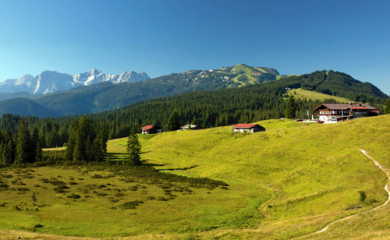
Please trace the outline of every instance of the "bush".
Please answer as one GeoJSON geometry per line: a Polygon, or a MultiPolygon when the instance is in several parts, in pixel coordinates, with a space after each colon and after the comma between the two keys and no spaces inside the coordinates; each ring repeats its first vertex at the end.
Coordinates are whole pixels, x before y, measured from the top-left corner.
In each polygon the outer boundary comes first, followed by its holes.
{"type": "Polygon", "coordinates": [[[366,195],[364,191],[358,191],[359,195],[360,202],[364,202],[366,198],[366,195]]]}
{"type": "Polygon", "coordinates": [[[2,174],[1,176],[4,178],[11,178],[14,176],[10,174],[2,174]]]}
{"type": "Polygon", "coordinates": [[[158,197],[157,200],[160,201],[167,201],[169,200],[163,197],[158,197]]]}
{"type": "Polygon", "coordinates": [[[60,193],[64,193],[66,192],[65,189],[69,189],[70,188],[65,185],[66,184],[61,184],[59,185],[58,185],[54,188],[53,189],[55,192],[60,193]]]}
{"type": "Polygon", "coordinates": [[[99,174],[95,174],[90,177],[93,178],[99,179],[103,178],[103,176],[99,174]]]}
{"type": "Polygon", "coordinates": [[[81,196],[77,194],[72,193],[66,197],[69,197],[67,198],[79,199],[81,196]]]}
{"type": "Polygon", "coordinates": [[[40,228],[45,227],[41,224],[36,224],[35,223],[34,228],[40,228]]]}
{"type": "Polygon", "coordinates": [[[122,197],[125,195],[121,192],[119,192],[115,194],[115,197],[122,197]]]}
{"type": "Polygon", "coordinates": [[[74,181],[70,181],[69,184],[70,185],[78,185],[78,183],[74,181]]]}
{"type": "Polygon", "coordinates": [[[145,202],[141,201],[135,200],[136,201],[132,201],[124,203],[122,206],[123,209],[136,209],[136,207],[145,202]]]}

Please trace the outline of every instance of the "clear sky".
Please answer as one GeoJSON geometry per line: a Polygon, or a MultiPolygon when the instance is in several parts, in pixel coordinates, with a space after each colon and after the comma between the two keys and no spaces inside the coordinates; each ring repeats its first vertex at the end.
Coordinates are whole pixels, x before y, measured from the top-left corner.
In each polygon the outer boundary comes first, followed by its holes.
{"type": "Polygon", "coordinates": [[[201,0],[197,1],[191,0],[103,0],[1,0],[0,5],[0,81],[9,78],[17,78],[28,73],[34,76],[45,70],[52,70],[72,74],[84,72],[96,67],[106,73],[121,73],[126,70],[144,71],[152,77],[194,69],[211,69],[243,63],[253,66],[275,67],[281,74],[294,74],[309,73],[317,70],[330,69],[347,73],[359,80],[373,83],[386,93],[390,95],[390,0],[294,0],[201,0]]]}

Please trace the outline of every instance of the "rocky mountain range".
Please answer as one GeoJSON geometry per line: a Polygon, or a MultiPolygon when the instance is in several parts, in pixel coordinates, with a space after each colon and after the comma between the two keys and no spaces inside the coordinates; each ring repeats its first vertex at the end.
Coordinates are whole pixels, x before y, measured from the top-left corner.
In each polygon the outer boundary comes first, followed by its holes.
{"type": "Polygon", "coordinates": [[[16,79],[7,79],[0,83],[0,92],[5,92],[9,93],[16,92],[27,92],[31,94],[47,94],[66,90],[80,86],[87,86],[102,82],[111,82],[115,84],[119,83],[143,81],[143,80],[150,79],[146,73],[142,72],[138,73],[133,71],[126,71],[121,74],[104,74],[102,71],[95,69],[90,70],[90,71],[73,75],[62,73],[55,71],[44,71],[35,77],[29,74],[28,74],[16,79]]]}

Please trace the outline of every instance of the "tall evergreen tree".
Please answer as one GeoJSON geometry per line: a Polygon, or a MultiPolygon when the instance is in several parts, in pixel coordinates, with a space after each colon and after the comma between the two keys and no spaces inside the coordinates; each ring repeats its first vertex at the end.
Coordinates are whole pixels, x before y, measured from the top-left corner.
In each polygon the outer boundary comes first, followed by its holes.
{"type": "Polygon", "coordinates": [[[138,135],[136,134],[134,130],[133,129],[128,137],[127,150],[127,155],[128,153],[127,159],[129,163],[130,164],[134,166],[140,166],[141,164],[140,155],[141,151],[141,147],[140,143],[138,139],[138,135]]]}
{"type": "Polygon", "coordinates": [[[36,153],[35,160],[37,161],[41,161],[42,159],[43,154],[42,152],[42,148],[40,147],[40,143],[38,142],[36,146],[36,148],[35,155],[36,153]]]}
{"type": "Polygon", "coordinates": [[[16,155],[15,163],[19,164],[20,163],[30,163],[35,161],[35,155],[33,155],[33,152],[31,148],[32,147],[30,134],[27,128],[24,120],[22,120],[19,127],[19,133],[17,138],[16,155]]]}
{"type": "Polygon", "coordinates": [[[390,98],[386,101],[385,106],[385,112],[386,114],[390,113],[390,98]]]}
{"type": "Polygon", "coordinates": [[[67,147],[65,152],[65,156],[67,160],[72,160],[73,158],[74,151],[76,146],[76,140],[78,129],[78,119],[72,122],[72,123],[68,133],[69,137],[67,144],[67,147]]]}
{"type": "Polygon", "coordinates": [[[180,128],[180,122],[178,113],[176,109],[172,112],[172,113],[168,119],[168,121],[166,129],[168,131],[172,131],[176,130],[180,128]]]}
{"type": "Polygon", "coordinates": [[[290,95],[288,100],[287,100],[285,112],[285,117],[289,119],[294,119],[295,117],[296,107],[295,103],[295,99],[293,95],[290,95]]]}

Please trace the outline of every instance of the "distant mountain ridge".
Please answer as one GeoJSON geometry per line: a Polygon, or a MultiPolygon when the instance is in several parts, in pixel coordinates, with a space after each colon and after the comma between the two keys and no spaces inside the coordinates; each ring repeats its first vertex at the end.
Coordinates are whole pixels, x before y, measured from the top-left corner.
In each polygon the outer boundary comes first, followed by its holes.
{"type": "MultiPolygon", "coordinates": [[[[0,99],[4,100],[17,97],[22,97],[29,98],[30,101],[0,101],[0,116],[5,113],[16,113],[20,115],[30,115],[42,117],[68,115],[90,113],[95,113],[119,108],[140,101],[144,101],[153,98],[171,96],[199,90],[213,90],[223,88],[236,88],[275,80],[280,77],[276,69],[261,67],[253,67],[243,64],[211,70],[191,70],[180,73],[175,73],[147,80],[134,82],[124,82],[127,77],[125,73],[114,79],[111,75],[107,75],[102,81],[103,76],[99,70],[92,70],[86,73],[76,75],[72,76],[75,83],[84,83],[74,85],[78,86],[66,90],[43,95],[21,94],[17,94],[13,95],[8,92],[6,97],[0,92],[0,99]],[[26,104],[28,102],[31,108],[27,109],[19,107],[22,102],[26,104]],[[51,109],[45,113],[44,109],[51,109]],[[39,111],[34,111],[36,110],[40,104],[39,111]],[[24,109],[24,111],[20,111],[16,109],[24,109]]],[[[27,84],[27,81],[19,81],[27,84]]]]}
{"type": "MultiPolygon", "coordinates": [[[[299,88],[347,98],[359,102],[377,102],[389,97],[372,84],[361,82],[344,73],[329,71],[319,71],[308,74],[290,76],[280,75],[276,69],[260,67],[253,67],[243,64],[211,70],[191,70],[180,73],[175,73],[147,80],[135,82],[128,82],[115,84],[111,81],[105,81],[95,84],[78,86],[68,90],[44,95],[29,95],[34,97],[23,101],[19,99],[12,101],[0,101],[0,115],[7,113],[42,117],[94,113],[118,109],[138,102],[141,103],[150,99],[167,97],[171,98],[176,95],[202,90],[208,90],[216,94],[220,92],[215,90],[225,88],[243,88],[248,89],[257,85],[272,86],[279,86],[278,95],[283,94],[286,88],[299,88]],[[30,108],[25,108],[22,104],[28,104],[30,108]]],[[[93,78],[88,79],[87,74],[78,76],[79,82],[94,82],[93,78]]],[[[14,96],[21,98],[23,94],[14,96]]],[[[95,71],[94,75],[101,74],[95,71]]],[[[232,90],[232,94],[238,93],[232,90]]],[[[118,76],[117,81],[121,81],[118,76]]]]}
{"type": "Polygon", "coordinates": [[[138,73],[133,71],[126,71],[121,74],[104,74],[102,71],[95,69],[90,70],[90,71],[73,75],[62,73],[55,71],[44,71],[35,77],[29,74],[23,75],[22,77],[13,79],[7,79],[0,83],[0,92],[12,93],[17,92],[26,92],[30,94],[47,94],[66,90],[80,86],[87,86],[102,82],[111,82],[115,84],[127,82],[134,82],[146,80],[151,78],[146,73],[142,72],[138,73]]]}

